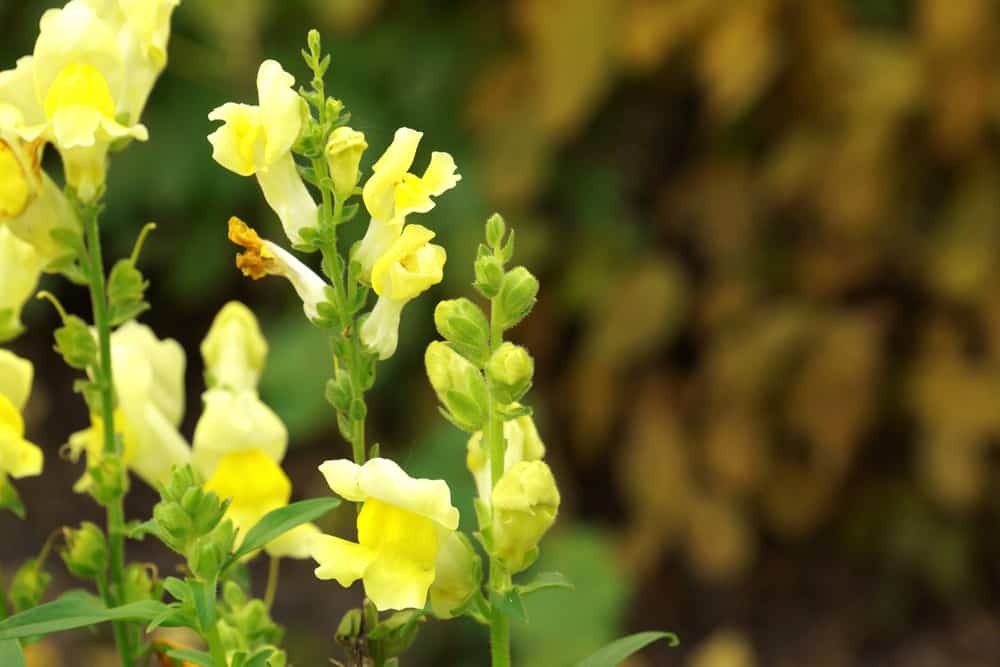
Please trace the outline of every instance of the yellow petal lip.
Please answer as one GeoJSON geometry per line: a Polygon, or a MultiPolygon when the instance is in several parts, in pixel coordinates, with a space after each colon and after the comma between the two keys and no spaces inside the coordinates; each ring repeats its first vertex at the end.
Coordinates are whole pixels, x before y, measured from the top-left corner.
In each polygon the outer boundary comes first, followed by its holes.
{"type": "Polygon", "coordinates": [[[257,170],[257,156],[260,149],[262,130],[259,108],[251,105],[232,103],[227,103],[211,111],[208,118],[214,121],[224,121],[223,125],[207,136],[213,148],[212,156],[220,165],[241,176],[252,176],[257,170]]]}
{"type": "Polygon", "coordinates": [[[319,564],[315,571],[315,576],[322,580],[335,579],[341,586],[348,587],[363,577],[365,572],[377,555],[375,551],[359,544],[330,535],[321,535],[316,538],[313,545],[313,557],[319,564]]]}
{"type": "Polygon", "coordinates": [[[459,521],[459,512],[451,503],[450,489],[444,480],[436,480],[413,478],[408,475],[391,459],[375,458],[360,466],[347,459],[328,460],[318,467],[331,489],[346,500],[360,502],[373,498],[382,502],[427,518],[450,530],[456,529],[459,521]]]}
{"type": "Polygon", "coordinates": [[[61,70],[49,87],[44,103],[46,116],[51,119],[61,110],[70,107],[92,108],[108,119],[115,119],[115,103],[107,82],[101,72],[94,66],[84,63],[72,63],[61,70]]]}

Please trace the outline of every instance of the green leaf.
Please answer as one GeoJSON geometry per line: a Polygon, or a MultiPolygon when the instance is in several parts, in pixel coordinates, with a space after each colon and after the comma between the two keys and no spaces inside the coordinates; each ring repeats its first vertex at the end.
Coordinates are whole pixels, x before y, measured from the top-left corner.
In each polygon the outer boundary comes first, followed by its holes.
{"type": "Polygon", "coordinates": [[[26,667],[26,663],[22,652],[20,643],[14,639],[0,641],[0,665],[7,667],[26,667]]]}
{"type": "Polygon", "coordinates": [[[9,479],[0,479],[0,509],[8,509],[21,519],[25,519],[25,509],[18,493],[9,479]]]}
{"type": "Polygon", "coordinates": [[[519,620],[522,622],[527,622],[527,614],[522,601],[520,593],[517,589],[512,589],[500,594],[492,591],[490,596],[493,606],[501,611],[506,615],[519,620]]]}
{"type": "Polygon", "coordinates": [[[317,519],[340,504],[340,499],[333,497],[311,499],[297,502],[272,511],[263,517],[246,535],[241,546],[229,559],[223,569],[247,555],[261,548],[286,532],[300,525],[317,519]]]}
{"type": "Polygon", "coordinates": [[[565,575],[560,572],[540,572],[533,580],[527,583],[516,586],[521,595],[526,595],[536,591],[548,588],[560,588],[572,590],[576,587],[565,575]]]}
{"type": "Polygon", "coordinates": [[[38,606],[8,618],[0,623],[0,640],[12,639],[46,634],[93,625],[114,620],[125,620],[148,621],[160,614],[167,607],[163,603],[152,600],[141,601],[109,609],[95,596],[79,591],[71,591],[55,601],[38,606]]]}
{"type": "Polygon", "coordinates": [[[96,365],[98,355],[97,342],[90,329],[84,321],[78,317],[70,315],[65,318],[63,326],[55,331],[56,349],[63,357],[67,364],[74,368],[83,369],[96,365]]]}
{"type": "Polygon", "coordinates": [[[124,323],[149,308],[149,304],[144,301],[144,295],[149,283],[144,278],[142,274],[134,265],[131,259],[123,259],[116,263],[109,276],[107,288],[111,322],[113,326],[124,323]]]}
{"type": "Polygon", "coordinates": [[[176,660],[184,662],[189,662],[202,667],[216,667],[211,655],[205,652],[188,649],[174,649],[167,652],[167,656],[176,660]]]}
{"type": "Polygon", "coordinates": [[[274,653],[274,650],[269,648],[262,648],[256,653],[245,663],[245,667],[267,667],[268,661],[274,653]]]}
{"type": "Polygon", "coordinates": [[[674,633],[653,631],[634,634],[614,641],[590,656],[577,663],[576,667],[615,667],[631,655],[639,651],[648,645],[661,639],[667,639],[670,647],[675,647],[679,645],[679,639],[674,633]]]}

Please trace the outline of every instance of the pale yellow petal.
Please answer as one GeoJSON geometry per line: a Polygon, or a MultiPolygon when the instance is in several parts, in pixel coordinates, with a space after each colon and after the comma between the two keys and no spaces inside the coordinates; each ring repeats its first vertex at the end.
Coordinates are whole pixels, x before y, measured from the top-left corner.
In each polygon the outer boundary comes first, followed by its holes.
{"type": "Polygon", "coordinates": [[[266,201],[279,218],[286,235],[293,245],[302,243],[301,230],[306,227],[315,227],[318,222],[318,207],[309,192],[304,183],[291,153],[285,152],[264,165],[259,165],[256,173],[258,182],[266,201]]]}
{"type": "Polygon", "coordinates": [[[363,189],[363,200],[372,218],[387,221],[395,217],[394,208],[396,186],[400,183],[412,164],[423,133],[407,128],[399,128],[395,133],[393,142],[373,166],[373,174],[366,183],[363,189]]]}
{"type": "Polygon", "coordinates": [[[361,467],[352,461],[346,459],[326,460],[318,468],[332,491],[346,500],[353,502],[360,502],[366,499],[365,492],[361,489],[358,479],[361,467]]]}
{"type": "Polygon", "coordinates": [[[410,477],[393,460],[382,458],[374,458],[365,463],[357,473],[357,483],[366,498],[374,498],[388,504],[428,518],[451,530],[458,528],[459,512],[451,503],[451,494],[447,483],[442,480],[419,479],[410,477]]]}
{"type": "Polygon", "coordinates": [[[315,576],[321,580],[336,579],[341,586],[348,587],[364,576],[369,567],[377,556],[376,552],[359,544],[328,535],[319,535],[313,540],[312,551],[312,557],[319,565],[315,570],[315,576]]]}
{"type": "Polygon", "coordinates": [[[370,564],[364,576],[364,586],[366,595],[380,611],[410,609],[421,609],[425,605],[429,588],[434,579],[435,571],[433,567],[427,569],[408,559],[399,557],[383,557],[381,555],[370,564]]]}
{"type": "Polygon", "coordinates": [[[238,301],[230,301],[220,309],[201,345],[201,353],[204,359],[206,370],[211,376],[215,386],[235,391],[256,389],[268,353],[268,344],[262,333],[257,319],[251,310],[238,301]]]}
{"type": "Polygon", "coordinates": [[[293,76],[284,70],[276,60],[264,60],[258,71],[257,84],[259,99],[261,122],[266,132],[266,146],[262,164],[268,165],[287,154],[297,139],[301,129],[303,112],[303,101],[294,88],[295,80],[293,76]]]}
{"type": "Polygon", "coordinates": [[[317,526],[311,523],[307,523],[299,526],[285,533],[266,545],[265,549],[271,557],[285,557],[299,559],[306,559],[312,557],[316,540],[323,535],[317,526]]]}
{"type": "Polygon", "coordinates": [[[30,393],[34,371],[32,363],[28,360],[20,357],[5,349],[0,349],[0,395],[8,399],[16,412],[22,410],[30,393]]]}
{"type": "Polygon", "coordinates": [[[280,417],[251,390],[235,392],[217,388],[208,390],[203,394],[204,410],[195,428],[193,439],[192,465],[206,478],[212,476],[220,460],[229,453],[249,450],[261,451],[276,464],[282,460],[287,449],[288,432],[280,417]]]}
{"type": "Polygon", "coordinates": [[[227,103],[213,110],[209,115],[210,120],[221,120],[225,123],[207,137],[213,148],[212,157],[222,166],[239,175],[249,176],[255,173],[258,152],[262,151],[262,128],[259,107],[243,104],[227,103]]]}

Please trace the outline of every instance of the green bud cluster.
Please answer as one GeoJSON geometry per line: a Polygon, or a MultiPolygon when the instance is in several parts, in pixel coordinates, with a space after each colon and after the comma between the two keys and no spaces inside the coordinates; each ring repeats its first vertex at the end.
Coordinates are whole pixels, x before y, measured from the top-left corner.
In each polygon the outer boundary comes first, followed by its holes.
{"type": "Polygon", "coordinates": [[[220,501],[217,495],[203,489],[196,473],[189,465],[175,470],[166,484],[161,487],[161,501],[153,508],[156,535],[170,548],[188,558],[192,570],[201,577],[217,570],[231,551],[235,535],[231,522],[222,520],[229,502],[220,501]]]}
{"type": "MultiPolygon", "coordinates": [[[[284,630],[273,621],[264,602],[258,599],[250,599],[235,581],[228,581],[223,585],[222,602],[219,609],[220,615],[217,625],[223,644],[228,652],[242,651],[252,653],[266,647],[274,648],[282,641],[284,630]]],[[[279,658],[273,653],[269,662],[273,666],[281,663],[276,661],[284,660],[283,656],[279,658]]]]}
{"type": "Polygon", "coordinates": [[[482,429],[487,416],[489,396],[485,382],[479,368],[461,355],[446,343],[439,341],[434,341],[428,347],[425,354],[425,365],[429,380],[443,406],[445,416],[457,426],[470,433],[482,429]]]}
{"type": "Polygon", "coordinates": [[[52,580],[52,576],[44,569],[42,559],[29,559],[16,572],[10,584],[8,591],[8,599],[15,612],[21,612],[39,605],[52,580]]]}

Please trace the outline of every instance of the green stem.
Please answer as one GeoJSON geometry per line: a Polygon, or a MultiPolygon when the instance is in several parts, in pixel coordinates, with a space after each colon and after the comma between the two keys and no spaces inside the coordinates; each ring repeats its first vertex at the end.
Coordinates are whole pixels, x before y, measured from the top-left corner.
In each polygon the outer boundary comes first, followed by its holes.
{"type": "MultiPolygon", "coordinates": [[[[114,412],[113,373],[111,351],[111,326],[108,312],[105,276],[98,223],[98,207],[85,208],[84,223],[90,267],[90,291],[95,329],[97,333],[99,350],[98,367],[93,369],[96,383],[100,392],[104,442],[103,447],[104,456],[116,458],[120,456],[115,435],[114,412]]],[[[104,596],[106,605],[111,607],[120,605],[123,588],[125,524],[123,502],[123,493],[116,493],[106,506],[109,547],[108,570],[108,582],[104,596]]],[[[122,621],[112,622],[116,644],[124,667],[132,667],[134,660],[128,623],[122,621]]],[[[124,483],[119,483],[114,486],[124,490],[124,483]]]]}
{"type": "Polygon", "coordinates": [[[228,663],[225,651],[218,628],[217,624],[213,623],[210,630],[206,634],[205,638],[209,646],[210,653],[215,667],[227,667],[228,663]]]}
{"type": "Polygon", "coordinates": [[[280,570],[280,557],[271,556],[269,562],[268,577],[266,585],[264,600],[265,605],[269,611],[273,605],[276,595],[278,586],[280,570]]]}
{"type": "MultiPolygon", "coordinates": [[[[484,431],[484,436],[490,456],[492,486],[496,486],[504,471],[505,445],[503,430],[503,419],[498,410],[498,405],[487,377],[488,398],[489,402],[486,427],[484,431]]],[[[490,618],[491,667],[510,667],[510,635],[509,620],[501,608],[493,607],[490,618]]],[[[491,556],[488,585],[490,590],[499,594],[504,593],[510,585],[510,577],[496,558],[491,556]]],[[[491,300],[491,350],[496,350],[502,343],[502,330],[496,317],[497,309],[495,301],[491,300]]]]}

